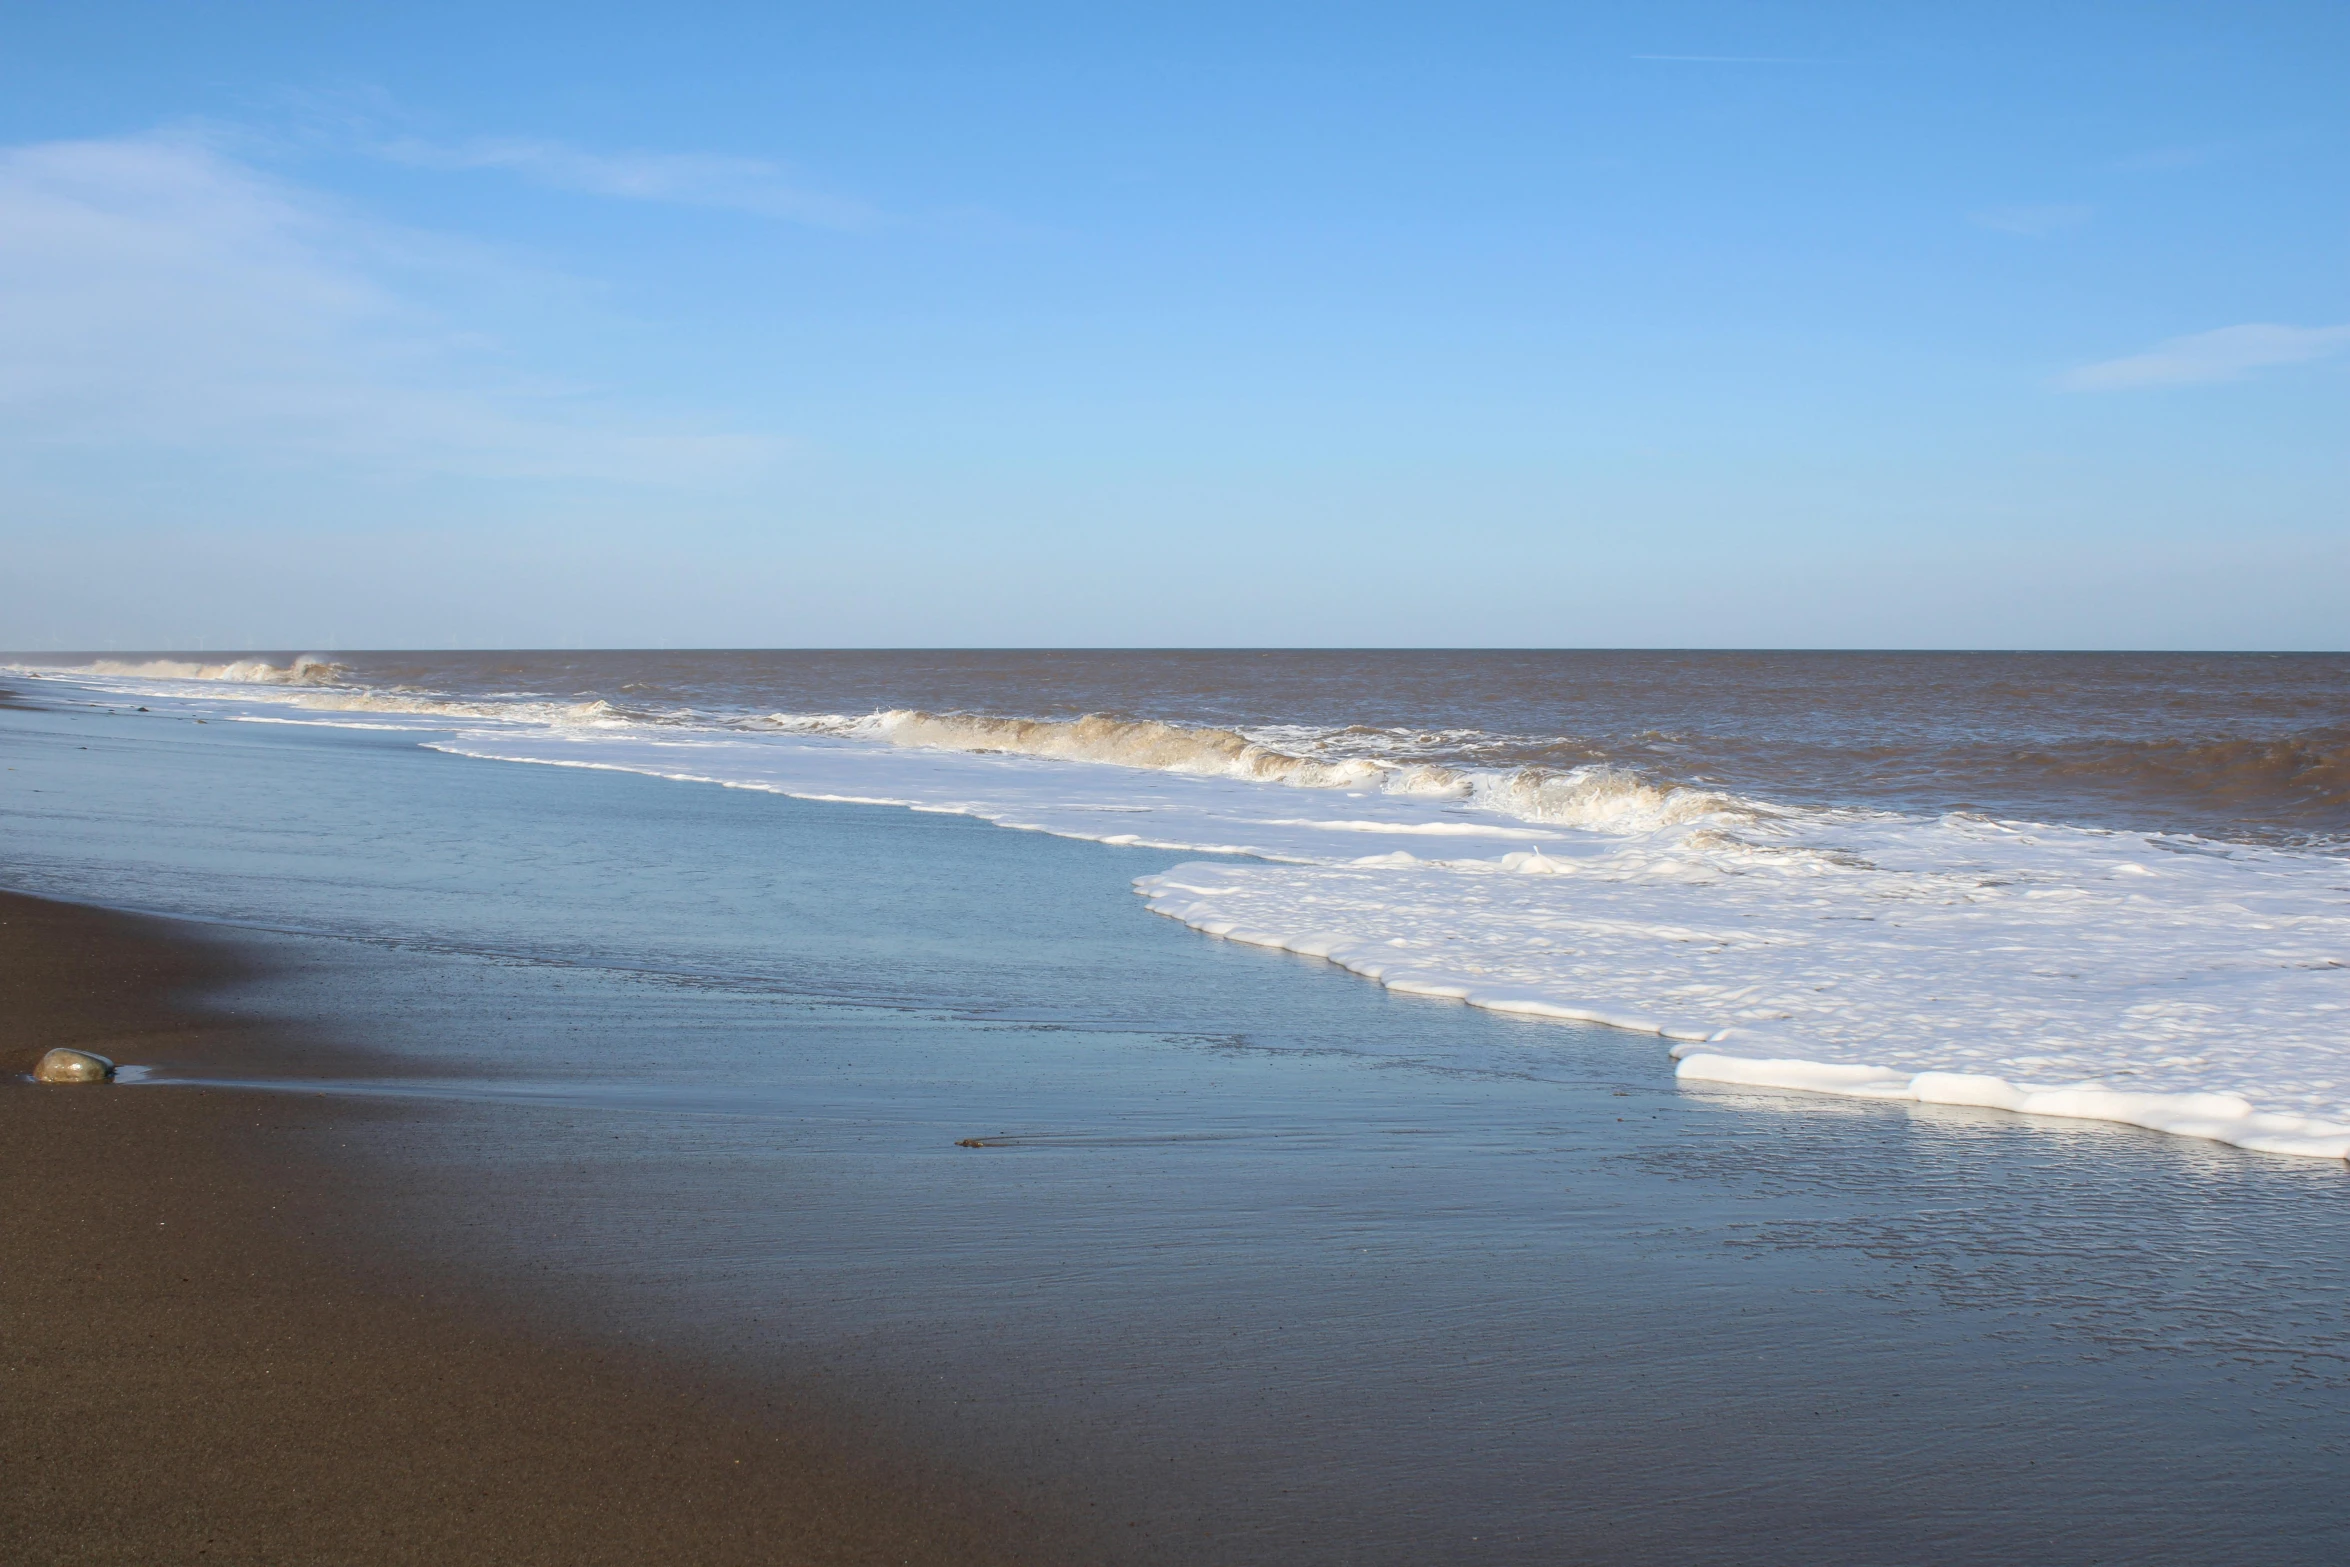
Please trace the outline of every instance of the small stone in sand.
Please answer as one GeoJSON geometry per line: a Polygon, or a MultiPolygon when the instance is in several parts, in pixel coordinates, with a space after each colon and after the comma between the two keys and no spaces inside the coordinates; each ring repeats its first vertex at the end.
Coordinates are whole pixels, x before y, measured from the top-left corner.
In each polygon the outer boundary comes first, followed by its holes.
{"type": "Polygon", "coordinates": [[[104,1082],[111,1079],[115,1071],[115,1064],[104,1056],[63,1047],[49,1050],[39,1061],[34,1072],[35,1080],[46,1083],[104,1082]]]}

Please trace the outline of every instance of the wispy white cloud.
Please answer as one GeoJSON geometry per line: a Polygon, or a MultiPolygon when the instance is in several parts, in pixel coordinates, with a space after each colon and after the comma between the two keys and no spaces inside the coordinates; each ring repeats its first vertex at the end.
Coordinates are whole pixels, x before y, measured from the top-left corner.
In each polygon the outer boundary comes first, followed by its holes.
{"type": "Polygon", "coordinates": [[[1970,215],[1970,220],[1979,226],[2013,234],[2037,237],[2085,225],[2094,215],[2094,208],[2079,204],[2046,203],[2011,206],[1978,211],[1970,215]]]}
{"type": "Polygon", "coordinates": [[[2350,349],[2350,325],[2310,327],[2255,322],[2169,339],[2142,353],[2086,365],[2069,372],[2060,383],[2068,389],[2085,391],[2122,390],[2238,380],[2262,368],[2321,359],[2350,349]]]}
{"type": "Polygon", "coordinates": [[[497,290],[545,296],[544,282],[460,242],[385,226],[314,192],[268,175],[198,133],[159,134],[0,148],[0,448],[13,462],[61,452],[135,464],[159,452],[252,469],[617,481],[689,486],[739,480],[778,455],[778,441],[647,417],[610,392],[535,377],[511,364],[452,301],[497,290]]]}
{"type": "Polygon", "coordinates": [[[406,135],[368,145],[371,153],[395,162],[436,169],[501,171],[553,189],[625,199],[729,210],[832,229],[853,230],[874,227],[880,216],[865,203],[811,189],[777,164],[757,159],[703,154],[597,153],[545,138],[491,138],[442,143],[406,135]]]}

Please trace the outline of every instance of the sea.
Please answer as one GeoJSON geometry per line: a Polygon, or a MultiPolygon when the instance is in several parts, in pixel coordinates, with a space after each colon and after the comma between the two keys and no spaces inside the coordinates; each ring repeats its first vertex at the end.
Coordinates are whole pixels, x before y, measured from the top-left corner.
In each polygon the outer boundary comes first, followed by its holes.
{"type": "Polygon", "coordinates": [[[0,655],[0,879],[17,889],[211,922],[278,958],[237,1004],[364,1044],[398,1071],[280,1087],[374,1098],[353,1154],[397,1172],[409,1248],[494,1274],[544,1308],[744,1378],[811,1377],[891,1430],[1101,1523],[1121,1560],[1248,1562],[2319,1562],[2350,1535],[2350,657],[2338,655],[1272,650],[59,653],[0,655]]]}

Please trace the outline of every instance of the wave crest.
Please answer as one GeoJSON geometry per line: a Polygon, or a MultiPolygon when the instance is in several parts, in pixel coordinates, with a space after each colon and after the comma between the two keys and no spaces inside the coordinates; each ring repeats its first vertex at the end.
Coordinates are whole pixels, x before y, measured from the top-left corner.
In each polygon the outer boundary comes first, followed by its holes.
{"type": "Polygon", "coordinates": [[[622,710],[601,699],[567,703],[556,701],[527,701],[470,702],[364,689],[346,692],[323,692],[291,698],[293,706],[312,711],[366,712],[545,723],[550,725],[623,723],[629,720],[622,710]]]}
{"type": "Polygon", "coordinates": [[[1479,780],[1474,794],[1479,804],[1523,819],[1611,833],[1648,832],[1726,815],[1752,815],[1752,808],[1724,794],[1696,788],[1652,784],[1627,768],[1593,763],[1563,771],[1531,767],[1479,780]]]}
{"type": "Polygon", "coordinates": [[[897,709],[858,718],[776,714],[767,722],[780,727],[903,746],[983,753],[1005,753],[1320,789],[1369,789],[1412,797],[1462,800],[1519,819],[1612,833],[1640,833],[1722,816],[1754,814],[1745,803],[1712,791],[1652,783],[1629,769],[1595,763],[1562,770],[1537,766],[1496,773],[1362,756],[1319,759],[1271,746],[1235,730],[1093,714],[1072,720],[1029,719],[897,709]]]}
{"type": "Polygon", "coordinates": [[[164,659],[135,662],[102,659],[89,666],[92,673],[117,677],[190,680],[267,685],[330,685],[339,682],[348,672],[348,667],[319,655],[303,654],[281,667],[255,658],[215,664],[164,659]]]}
{"type": "Polygon", "coordinates": [[[102,660],[85,667],[88,674],[130,679],[187,681],[293,689],[273,692],[259,699],[311,711],[373,713],[564,725],[599,725],[626,722],[632,716],[608,701],[594,698],[569,702],[508,696],[469,700],[446,697],[408,687],[380,688],[347,684],[350,668],[319,655],[304,654],[282,666],[251,659],[217,663],[163,659],[138,661],[102,660]]]}
{"type": "MultiPolygon", "coordinates": [[[[1405,771],[1367,759],[1317,761],[1260,744],[1235,731],[1092,714],[1073,720],[1024,719],[900,709],[877,713],[846,726],[849,735],[904,746],[979,752],[999,752],[1316,788],[1380,787],[1386,775],[1405,771]]],[[[1444,769],[1414,768],[1413,774],[1435,774],[1444,769]]]]}

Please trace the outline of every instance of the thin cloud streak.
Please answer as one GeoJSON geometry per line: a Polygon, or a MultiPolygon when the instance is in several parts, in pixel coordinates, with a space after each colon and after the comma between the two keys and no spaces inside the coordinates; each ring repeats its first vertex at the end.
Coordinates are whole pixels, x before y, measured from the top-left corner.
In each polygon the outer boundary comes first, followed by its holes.
{"type": "Polygon", "coordinates": [[[880,216],[866,204],[808,189],[791,181],[782,167],[760,159],[698,154],[594,153],[555,140],[528,138],[477,139],[451,144],[404,137],[370,146],[373,155],[404,165],[443,170],[490,170],[508,173],[552,189],[623,199],[727,210],[836,230],[861,230],[876,226],[880,216]]]}
{"type": "Polygon", "coordinates": [[[2169,339],[2142,353],[2079,367],[2063,377],[2059,384],[2069,391],[2110,391],[2234,381],[2264,368],[2323,359],[2350,348],[2350,324],[2319,327],[2250,323],[2169,339]]]}

